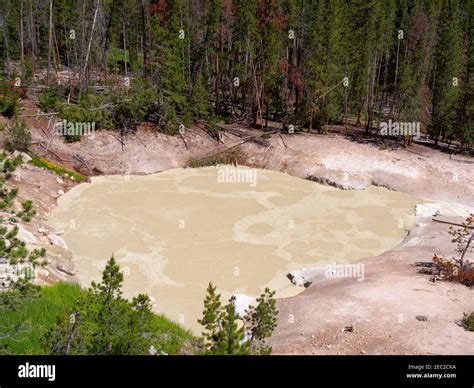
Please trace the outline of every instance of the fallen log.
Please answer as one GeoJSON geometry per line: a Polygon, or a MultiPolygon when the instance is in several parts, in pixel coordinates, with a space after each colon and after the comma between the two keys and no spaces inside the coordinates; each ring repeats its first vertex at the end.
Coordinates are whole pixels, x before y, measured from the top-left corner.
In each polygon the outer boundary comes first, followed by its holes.
{"type": "MultiPolygon", "coordinates": [[[[241,130],[237,128],[229,128],[221,126],[217,126],[222,130],[228,132],[238,137],[242,138],[246,138],[250,134],[248,132],[241,130]]],[[[262,146],[267,147],[270,145],[270,142],[260,137],[261,136],[260,132],[259,134],[252,137],[250,141],[262,146]]]]}
{"type": "MultiPolygon", "coordinates": [[[[197,159],[197,161],[201,161],[210,158],[217,156],[228,151],[246,143],[250,141],[251,141],[254,136],[260,136],[260,134],[256,134],[258,135],[252,135],[245,138],[241,139],[238,140],[239,143],[228,147],[225,149],[214,154],[209,154],[201,158],[197,159]]],[[[211,151],[212,151],[222,146],[222,144],[210,150],[211,151]]],[[[274,134],[280,131],[278,130],[279,131],[270,132],[270,134],[274,134]]]]}
{"type": "Polygon", "coordinates": [[[217,131],[213,131],[209,124],[202,120],[197,119],[193,120],[195,121],[196,125],[199,124],[198,127],[199,128],[207,134],[210,138],[219,143],[220,142],[219,139],[218,133],[215,132],[217,131]]]}
{"type": "Polygon", "coordinates": [[[37,143],[48,152],[50,153],[54,156],[59,160],[63,162],[68,162],[70,161],[62,158],[54,152],[50,150],[45,146],[44,146],[43,142],[37,143]]]}
{"type": "Polygon", "coordinates": [[[433,217],[432,219],[433,221],[445,224],[456,226],[462,227],[466,227],[472,229],[474,229],[474,226],[468,226],[457,223],[446,221],[438,219],[437,219],[433,217]]]}

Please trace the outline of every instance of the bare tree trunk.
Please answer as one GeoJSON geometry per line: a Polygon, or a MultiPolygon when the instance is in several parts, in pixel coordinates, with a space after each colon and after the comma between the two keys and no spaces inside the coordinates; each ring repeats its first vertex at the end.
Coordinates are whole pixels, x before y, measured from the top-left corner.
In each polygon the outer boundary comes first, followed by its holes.
{"type": "Polygon", "coordinates": [[[20,53],[21,67],[21,71],[22,83],[25,76],[25,71],[24,50],[24,40],[23,19],[23,0],[20,0],[20,53]]]}
{"type": "Polygon", "coordinates": [[[90,53],[91,49],[93,36],[97,18],[98,10],[99,10],[100,0],[97,0],[96,5],[91,32],[89,39],[88,46],[84,63],[83,69],[83,73],[81,77],[81,92],[83,88],[83,81],[86,77],[87,70],[90,53]]]}
{"type": "Polygon", "coordinates": [[[127,54],[126,35],[125,22],[125,18],[124,16],[123,23],[123,41],[124,55],[124,59],[125,75],[127,78],[128,74],[128,69],[127,58],[127,54]]]}
{"type": "Polygon", "coordinates": [[[36,65],[37,46],[36,45],[36,32],[33,13],[33,0],[29,0],[29,19],[30,29],[31,51],[31,56],[33,72],[34,73],[36,65]]]}
{"type": "Polygon", "coordinates": [[[6,56],[6,72],[8,77],[10,76],[11,70],[11,64],[9,50],[8,30],[7,26],[7,22],[9,15],[9,10],[8,13],[3,15],[3,19],[2,17],[3,23],[3,32],[5,48],[6,56]]]}
{"type": "Polygon", "coordinates": [[[144,76],[146,79],[147,75],[147,52],[146,31],[146,26],[145,5],[145,0],[141,0],[142,16],[142,31],[141,36],[142,34],[142,42],[143,62],[143,68],[144,76]]]}
{"type": "Polygon", "coordinates": [[[47,80],[47,84],[49,87],[50,83],[51,61],[52,40],[52,18],[53,2],[54,1],[50,0],[49,9],[49,36],[48,55],[48,59],[47,80]]]}
{"type": "Polygon", "coordinates": [[[392,115],[394,110],[396,98],[398,94],[397,89],[398,89],[397,85],[398,79],[399,59],[400,49],[401,39],[398,39],[397,52],[396,62],[395,77],[394,85],[395,87],[395,95],[393,98],[391,106],[390,113],[392,115]]]}
{"type": "Polygon", "coordinates": [[[60,57],[59,48],[58,42],[54,26],[53,29],[53,35],[54,49],[55,49],[53,58],[54,60],[55,70],[56,76],[59,69],[60,69],[61,63],[60,57]]]}
{"type": "Polygon", "coordinates": [[[367,116],[366,132],[368,133],[372,129],[373,113],[373,105],[375,89],[376,77],[377,71],[378,53],[376,53],[374,59],[374,64],[372,69],[372,73],[370,76],[370,69],[369,72],[369,85],[367,105],[367,116]]]}
{"type": "Polygon", "coordinates": [[[345,87],[344,90],[344,124],[346,132],[348,128],[348,119],[347,114],[348,116],[348,87],[345,87]]]}
{"type": "Polygon", "coordinates": [[[462,253],[459,263],[461,268],[465,267],[464,266],[464,257],[466,253],[469,249],[470,246],[472,242],[474,237],[474,233],[472,234],[471,234],[470,238],[467,243],[465,248],[462,253]]]}
{"type": "Polygon", "coordinates": [[[81,40],[79,56],[79,97],[81,96],[82,90],[82,77],[84,65],[84,58],[85,36],[85,7],[86,1],[82,0],[82,4],[81,21],[81,40]]]}
{"type": "Polygon", "coordinates": [[[112,23],[116,2],[117,1],[113,0],[111,5],[111,9],[106,29],[105,38],[104,48],[103,57],[103,61],[105,80],[107,81],[108,64],[107,61],[107,52],[109,40],[109,34],[112,23]]]}

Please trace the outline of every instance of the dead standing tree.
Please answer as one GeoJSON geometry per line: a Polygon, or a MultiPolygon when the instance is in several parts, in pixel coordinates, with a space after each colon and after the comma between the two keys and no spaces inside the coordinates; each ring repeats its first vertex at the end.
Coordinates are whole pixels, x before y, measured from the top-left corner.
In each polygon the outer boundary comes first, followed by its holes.
{"type": "Polygon", "coordinates": [[[86,55],[80,74],[79,85],[80,83],[80,93],[82,93],[87,85],[87,71],[90,55],[94,33],[95,28],[97,20],[97,17],[100,6],[100,0],[96,0],[96,4],[94,14],[92,25],[87,48],[86,55]]]}

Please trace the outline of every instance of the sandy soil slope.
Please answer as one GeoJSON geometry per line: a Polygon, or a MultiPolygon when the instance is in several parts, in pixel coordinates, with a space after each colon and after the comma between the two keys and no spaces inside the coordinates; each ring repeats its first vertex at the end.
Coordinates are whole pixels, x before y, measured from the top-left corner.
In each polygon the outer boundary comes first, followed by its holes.
{"type": "MultiPolygon", "coordinates": [[[[465,312],[474,310],[473,291],[462,285],[443,282],[432,283],[426,275],[419,274],[414,264],[419,261],[429,261],[434,252],[449,254],[451,245],[446,225],[433,222],[428,219],[420,219],[405,241],[396,248],[375,258],[362,261],[365,266],[365,279],[361,281],[351,278],[315,280],[305,292],[292,298],[279,300],[280,317],[278,327],[271,342],[275,353],[308,354],[474,354],[474,334],[465,330],[457,324],[465,312]],[[345,331],[344,327],[353,325],[353,332],[345,331]]],[[[452,217],[453,222],[460,220],[452,217]]]]}

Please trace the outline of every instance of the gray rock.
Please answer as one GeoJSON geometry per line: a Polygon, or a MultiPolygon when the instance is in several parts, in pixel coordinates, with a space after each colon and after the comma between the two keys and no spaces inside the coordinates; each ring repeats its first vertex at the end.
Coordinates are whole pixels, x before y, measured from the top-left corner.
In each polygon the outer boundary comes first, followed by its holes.
{"type": "Polygon", "coordinates": [[[21,155],[22,159],[24,163],[27,163],[33,159],[28,155],[28,154],[24,152],[14,151],[12,155],[15,159],[18,155],[21,155]]]}
{"type": "Polygon", "coordinates": [[[415,318],[419,321],[428,321],[428,317],[423,315],[417,315],[415,318]]]}
{"type": "Polygon", "coordinates": [[[23,241],[28,244],[37,244],[37,238],[30,232],[25,229],[20,225],[16,225],[18,226],[18,231],[17,238],[23,241]]]}
{"type": "Polygon", "coordinates": [[[346,325],[343,330],[346,332],[353,332],[354,330],[353,325],[346,325]]]}
{"type": "Polygon", "coordinates": [[[60,237],[55,234],[52,234],[52,233],[47,236],[51,244],[58,247],[63,249],[68,250],[68,247],[64,240],[60,237]]]}
{"type": "Polygon", "coordinates": [[[44,278],[48,278],[50,274],[48,270],[44,268],[39,268],[36,270],[36,274],[39,276],[43,276],[44,278]]]}
{"type": "Polygon", "coordinates": [[[287,274],[287,277],[294,285],[302,287],[307,288],[312,284],[312,282],[308,280],[301,275],[299,274],[295,274],[290,272],[290,273],[287,274]]]}
{"type": "Polygon", "coordinates": [[[41,235],[46,235],[48,234],[48,230],[44,228],[38,228],[38,233],[43,234],[41,235]]]}
{"type": "Polygon", "coordinates": [[[73,262],[64,260],[61,260],[57,262],[56,267],[58,270],[71,276],[72,276],[76,275],[77,271],[77,267],[76,266],[73,262]]]}

